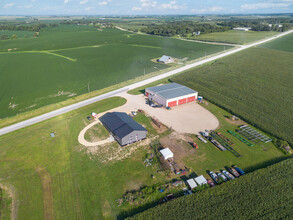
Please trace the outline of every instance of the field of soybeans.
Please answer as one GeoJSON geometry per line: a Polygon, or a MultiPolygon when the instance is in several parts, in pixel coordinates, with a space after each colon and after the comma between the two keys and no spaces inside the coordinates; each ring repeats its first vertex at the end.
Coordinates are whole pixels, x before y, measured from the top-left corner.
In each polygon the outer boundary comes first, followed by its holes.
{"type": "Polygon", "coordinates": [[[154,36],[141,35],[114,29],[106,29],[98,30],[92,26],[78,25],[60,25],[59,27],[42,29],[38,38],[22,38],[11,40],[0,40],[0,66],[1,70],[0,81],[0,119],[38,108],[50,104],[59,102],[91,91],[98,90],[150,73],[159,72],[171,66],[151,61],[160,57],[164,54],[189,61],[205,56],[205,51],[208,55],[222,51],[225,46],[190,42],[154,36]]]}
{"type": "Polygon", "coordinates": [[[293,38],[293,33],[291,35],[275,40],[256,48],[252,48],[228,57],[215,61],[211,64],[185,73],[177,77],[173,77],[172,80],[190,87],[196,90],[206,98],[234,114],[236,114],[250,123],[273,135],[293,143],[293,129],[292,125],[293,121],[293,90],[292,86],[293,82],[293,48],[292,44],[293,38]]]}

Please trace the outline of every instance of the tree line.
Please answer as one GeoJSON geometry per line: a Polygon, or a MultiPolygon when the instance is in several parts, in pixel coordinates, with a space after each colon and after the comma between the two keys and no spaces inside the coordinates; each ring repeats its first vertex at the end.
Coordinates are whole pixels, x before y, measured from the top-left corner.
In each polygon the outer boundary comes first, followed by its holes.
{"type": "Polygon", "coordinates": [[[164,36],[169,36],[169,37],[177,35],[181,35],[181,36],[185,37],[190,34],[195,34],[195,33],[200,31],[201,34],[216,32],[222,32],[232,29],[227,26],[219,26],[214,24],[210,24],[204,23],[202,24],[190,21],[178,21],[174,22],[167,22],[162,24],[158,24],[152,23],[154,24],[147,25],[141,29],[141,31],[148,34],[164,36]]]}
{"type": "Polygon", "coordinates": [[[142,24],[143,28],[141,30],[142,32],[153,35],[167,36],[169,37],[177,35],[184,37],[186,37],[191,34],[196,35],[199,31],[201,35],[202,34],[217,32],[222,32],[230,30],[237,27],[251,27],[251,30],[256,31],[272,31],[283,32],[288,30],[293,22],[293,19],[279,19],[257,20],[246,20],[228,21],[224,21],[212,23],[201,23],[190,21],[184,21],[166,22],[162,24],[158,24],[154,23],[150,24],[142,24]]]}

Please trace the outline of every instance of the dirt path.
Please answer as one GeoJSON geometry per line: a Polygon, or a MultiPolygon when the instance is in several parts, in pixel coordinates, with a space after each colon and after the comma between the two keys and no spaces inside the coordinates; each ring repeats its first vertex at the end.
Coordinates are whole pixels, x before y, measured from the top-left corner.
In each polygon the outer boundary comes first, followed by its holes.
{"type": "Polygon", "coordinates": [[[43,212],[44,220],[53,220],[54,218],[53,196],[52,190],[51,177],[50,175],[45,168],[39,167],[37,167],[36,170],[41,180],[42,185],[43,197],[43,207],[44,211],[43,212]]]}
{"type": "Polygon", "coordinates": [[[11,199],[12,200],[11,205],[11,220],[16,220],[18,215],[18,202],[16,198],[16,195],[15,190],[12,186],[4,184],[5,183],[0,183],[0,187],[7,192],[7,193],[11,199]]]}
{"type": "MultiPolygon", "coordinates": [[[[86,140],[85,139],[85,134],[87,131],[88,130],[94,126],[100,123],[100,122],[97,118],[95,121],[84,128],[79,134],[78,139],[79,143],[85,146],[89,147],[103,145],[107,143],[109,143],[108,139],[103,140],[95,142],[89,142],[86,140]]],[[[103,113],[101,114],[99,114],[98,117],[99,117],[103,114],[105,114],[103,113]]]]}

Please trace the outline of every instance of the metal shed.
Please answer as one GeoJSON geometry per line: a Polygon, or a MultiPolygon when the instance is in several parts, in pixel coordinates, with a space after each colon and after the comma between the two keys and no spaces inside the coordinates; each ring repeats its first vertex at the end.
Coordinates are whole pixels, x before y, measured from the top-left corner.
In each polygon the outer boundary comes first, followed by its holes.
{"type": "Polygon", "coordinates": [[[202,185],[207,184],[207,181],[203,175],[202,175],[200,176],[199,176],[195,178],[194,179],[198,185],[202,185]]]}
{"type": "Polygon", "coordinates": [[[190,102],[197,100],[198,96],[198,92],[185,86],[175,83],[168,83],[170,84],[159,85],[161,86],[150,87],[145,90],[145,95],[150,99],[164,106],[172,107],[190,102]]]}
{"type": "Polygon", "coordinates": [[[107,113],[101,117],[99,119],[106,128],[112,135],[121,146],[122,146],[136,142],[146,138],[147,130],[128,115],[126,113],[118,112],[110,112],[112,113],[107,113]]]}
{"type": "Polygon", "coordinates": [[[174,63],[174,59],[172,57],[165,55],[164,55],[159,59],[156,61],[166,64],[170,63],[174,63]]]}
{"type": "Polygon", "coordinates": [[[195,181],[193,180],[195,179],[188,179],[187,182],[190,188],[192,189],[196,187],[197,187],[197,185],[195,181]]]}

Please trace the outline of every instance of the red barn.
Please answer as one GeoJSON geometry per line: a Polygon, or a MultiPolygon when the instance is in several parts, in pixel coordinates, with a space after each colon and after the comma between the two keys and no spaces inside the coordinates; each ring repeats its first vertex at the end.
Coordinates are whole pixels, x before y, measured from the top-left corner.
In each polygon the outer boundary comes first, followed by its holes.
{"type": "Polygon", "coordinates": [[[145,91],[145,95],[150,99],[156,102],[157,103],[162,105],[166,107],[172,107],[194,101],[196,101],[198,96],[198,92],[187,87],[176,83],[171,83],[163,85],[147,88],[145,91]]]}

